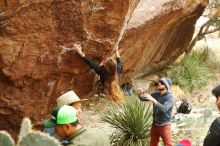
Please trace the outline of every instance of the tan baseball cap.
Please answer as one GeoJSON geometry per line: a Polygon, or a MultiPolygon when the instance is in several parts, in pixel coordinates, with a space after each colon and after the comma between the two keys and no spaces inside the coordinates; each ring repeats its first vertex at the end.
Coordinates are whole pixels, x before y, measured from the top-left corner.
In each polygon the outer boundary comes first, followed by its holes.
{"type": "Polygon", "coordinates": [[[57,101],[57,106],[69,105],[76,102],[80,102],[88,100],[89,99],[83,99],[79,100],[81,99],[75,94],[75,92],[71,90],[72,91],[69,91],[65,93],[59,97],[57,98],[56,103],[57,101]]]}

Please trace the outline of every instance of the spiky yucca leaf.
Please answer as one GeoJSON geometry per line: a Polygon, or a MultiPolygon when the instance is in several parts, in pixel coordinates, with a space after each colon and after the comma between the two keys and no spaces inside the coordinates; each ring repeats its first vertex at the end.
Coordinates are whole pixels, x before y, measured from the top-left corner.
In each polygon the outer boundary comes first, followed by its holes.
{"type": "Polygon", "coordinates": [[[0,131],[0,146],[14,146],[14,141],[9,133],[5,131],[0,131]]]}
{"type": "Polygon", "coordinates": [[[144,146],[149,144],[150,134],[150,130],[152,122],[152,109],[151,105],[147,102],[141,102],[136,96],[132,96],[130,97],[126,97],[125,103],[121,104],[111,103],[108,107],[107,106],[103,112],[101,117],[103,121],[109,123],[112,127],[116,129],[116,130],[111,137],[111,141],[114,142],[113,145],[120,146],[144,146]]]}

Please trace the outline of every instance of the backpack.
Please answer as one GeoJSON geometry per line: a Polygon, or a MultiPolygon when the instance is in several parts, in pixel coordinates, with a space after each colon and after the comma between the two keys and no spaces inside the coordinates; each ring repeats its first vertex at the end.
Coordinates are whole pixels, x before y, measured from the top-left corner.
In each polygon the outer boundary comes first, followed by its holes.
{"type": "Polygon", "coordinates": [[[177,108],[177,112],[180,113],[185,114],[189,114],[191,112],[192,108],[192,107],[188,102],[184,101],[183,101],[179,107],[177,108]]]}

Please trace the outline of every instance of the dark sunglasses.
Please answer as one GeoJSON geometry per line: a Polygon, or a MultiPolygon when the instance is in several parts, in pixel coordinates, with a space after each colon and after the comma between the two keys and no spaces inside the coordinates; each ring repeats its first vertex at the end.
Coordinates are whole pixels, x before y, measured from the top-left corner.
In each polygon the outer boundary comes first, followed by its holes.
{"type": "Polygon", "coordinates": [[[159,81],[157,82],[155,82],[154,86],[163,85],[165,85],[163,82],[159,81]]]}

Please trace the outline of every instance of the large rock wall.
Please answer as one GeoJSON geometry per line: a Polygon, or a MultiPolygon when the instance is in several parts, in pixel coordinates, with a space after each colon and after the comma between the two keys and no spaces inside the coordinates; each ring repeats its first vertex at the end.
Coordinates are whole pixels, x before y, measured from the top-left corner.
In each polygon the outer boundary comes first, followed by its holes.
{"type": "Polygon", "coordinates": [[[206,1],[192,0],[125,0],[36,0],[4,0],[0,2],[0,106],[0,129],[6,129],[13,133],[19,129],[20,122],[23,116],[27,116],[31,118],[34,123],[45,118],[55,104],[55,100],[61,93],[73,89],[82,99],[91,95],[93,80],[95,75],[76,53],[70,50],[62,49],[59,45],[69,47],[75,42],[81,43],[86,54],[95,60],[99,63],[104,59],[111,56],[113,48],[119,45],[124,67],[123,82],[128,82],[135,77],[162,67],[174,59],[185,50],[191,39],[193,34],[196,21],[202,13],[207,3],[206,1]]]}
{"type": "Polygon", "coordinates": [[[159,0],[149,1],[147,2],[143,0],[139,2],[139,3],[131,17],[122,41],[120,43],[122,50],[122,56],[123,60],[126,64],[124,68],[124,81],[130,81],[134,77],[140,76],[147,73],[157,70],[163,67],[169,63],[175,60],[177,56],[178,56],[184,52],[192,38],[195,27],[196,22],[203,12],[204,8],[207,4],[207,1],[198,1],[176,0],[171,1],[167,2],[159,0]]]}

